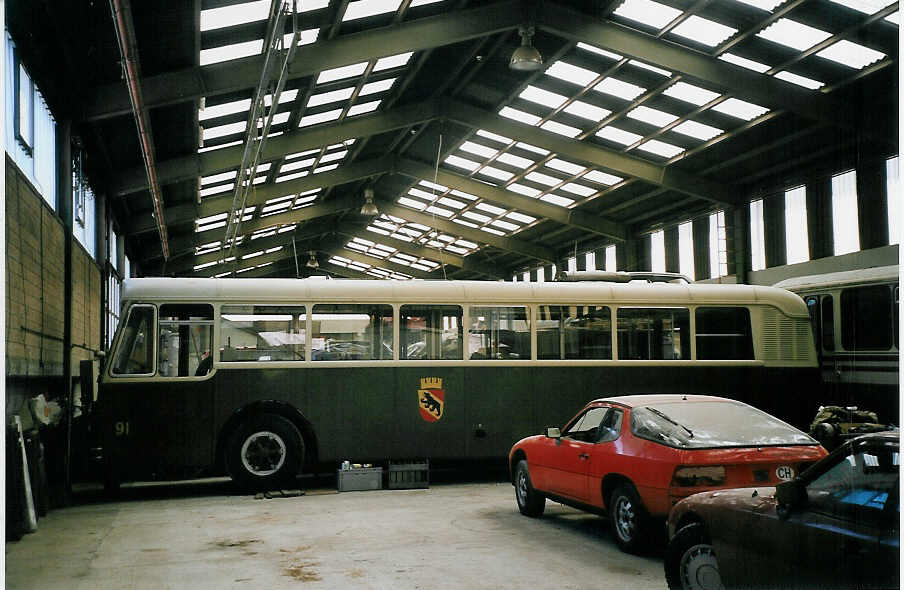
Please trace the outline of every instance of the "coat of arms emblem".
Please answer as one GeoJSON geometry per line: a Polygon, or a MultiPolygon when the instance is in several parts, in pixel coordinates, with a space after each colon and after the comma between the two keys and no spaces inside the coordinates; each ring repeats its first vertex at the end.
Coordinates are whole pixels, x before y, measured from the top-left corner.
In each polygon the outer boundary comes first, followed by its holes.
{"type": "Polygon", "coordinates": [[[443,415],[444,405],[444,391],[442,388],[442,379],[434,377],[420,379],[420,388],[418,391],[418,406],[421,418],[428,422],[435,422],[441,419],[443,415]]]}

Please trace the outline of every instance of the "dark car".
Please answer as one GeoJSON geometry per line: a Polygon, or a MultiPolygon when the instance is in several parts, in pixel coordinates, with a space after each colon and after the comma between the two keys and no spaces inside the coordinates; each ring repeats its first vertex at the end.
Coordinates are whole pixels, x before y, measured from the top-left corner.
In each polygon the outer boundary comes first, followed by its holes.
{"type": "Polygon", "coordinates": [[[794,479],[776,486],[704,492],[689,497],[676,504],[668,518],[669,543],[664,566],[669,589],[704,590],[726,588],[829,588],[861,589],[899,588],[899,432],[868,434],[848,441],[794,479]]]}

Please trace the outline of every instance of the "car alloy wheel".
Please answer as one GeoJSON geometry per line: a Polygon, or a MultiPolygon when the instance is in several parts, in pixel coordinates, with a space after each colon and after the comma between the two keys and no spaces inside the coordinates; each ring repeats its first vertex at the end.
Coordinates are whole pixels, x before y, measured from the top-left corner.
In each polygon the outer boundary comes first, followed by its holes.
{"type": "Polygon", "coordinates": [[[277,473],[285,461],[287,452],[286,445],[282,438],[273,432],[265,431],[258,431],[247,437],[241,448],[240,455],[243,467],[250,473],[256,476],[263,477],[277,473]]]}
{"type": "Polygon", "coordinates": [[[634,505],[629,497],[622,495],[617,498],[614,508],[615,514],[615,523],[616,533],[622,541],[629,543],[636,537],[637,529],[637,518],[634,505]]]}
{"type": "Polygon", "coordinates": [[[714,550],[711,545],[703,543],[692,546],[684,553],[681,559],[679,570],[683,590],[724,590],[714,550]]]}

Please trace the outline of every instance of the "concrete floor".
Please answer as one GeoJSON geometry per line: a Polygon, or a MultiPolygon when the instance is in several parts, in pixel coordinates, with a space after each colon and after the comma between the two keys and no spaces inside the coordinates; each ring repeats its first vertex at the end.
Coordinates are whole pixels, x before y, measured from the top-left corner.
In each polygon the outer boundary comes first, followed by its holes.
{"type": "Polygon", "coordinates": [[[603,519],[549,502],[545,516],[536,520],[519,515],[509,483],[461,483],[434,485],[427,490],[391,490],[338,493],[331,489],[311,490],[301,497],[265,499],[235,495],[227,482],[211,481],[177,485],[126,488],[119,502],[100,501],[54,510],[40,520],[38,531],[6,546],[6,588],[17,589],[193,588],[367,588],[440,590],[466,588],[595,589],[665,589],[661,550],[644,557],[619,552],[603,519]]]}

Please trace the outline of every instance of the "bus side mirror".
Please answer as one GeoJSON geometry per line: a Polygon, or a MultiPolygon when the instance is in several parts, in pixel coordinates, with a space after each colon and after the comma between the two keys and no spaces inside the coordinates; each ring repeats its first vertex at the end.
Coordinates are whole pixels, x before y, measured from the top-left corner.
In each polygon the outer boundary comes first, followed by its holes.
{"type": "Polygon", "coordinates": [[[546,437],[550,438],[557,439],[561,438],[561,433],[559,428],[553,427],[546,427],[546,437]]]}

